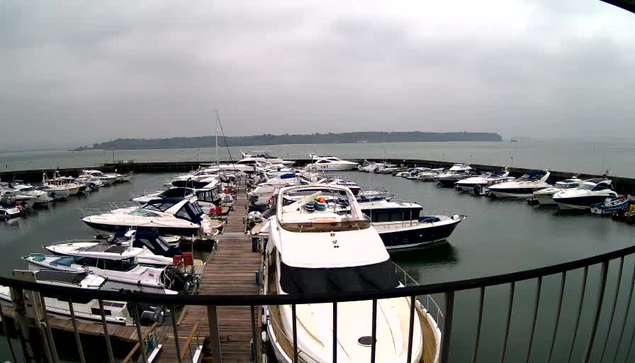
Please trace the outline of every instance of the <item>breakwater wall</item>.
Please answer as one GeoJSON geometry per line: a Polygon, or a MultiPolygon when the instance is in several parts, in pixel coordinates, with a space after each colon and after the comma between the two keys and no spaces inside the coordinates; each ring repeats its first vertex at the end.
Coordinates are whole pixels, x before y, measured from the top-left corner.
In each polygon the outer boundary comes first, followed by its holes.
{"type": "MultiPolygon", "coordinates": [[[[90,167],[57,169],[42,169],[15,171],[0,172],[0,180],[7,182],[18,180],[34,183],[41,182],[44,172],[51,178],[57,170],[62,175],[78,176],[83,169],[97,169],[106,172],[113,172],[126,173],[130,172],[139,173],[160,173],[177,172],[184,173],[195,170],[201,166],[213,164],[213,161],[184,161],[180,162],[130,162],[108,163],[90,167]]],[[[405,167],[412,167],[417,166],[435,168],[450,168],[455,162],[415,159],[367,159],[371,161],[387,162],[405,167]]],[[[613,181],[616,190],[620,193],[635,195],[635,178],[631,178],[616,176],[609,176],[613,181]]],[[[602,177],[602,175],[594,174],[575,173],[564,171],[552,171],[549,182],[553,183],[576,175],[584,179],[602,177]]],[[[504,171],[505,166],[482,164],[469,164],[475,169],[481,171],[504,171]]],[[[507,167],[513,176],[519,176],[535,169],[516,167],[507,167]]],[[[310,163],[312,159],[296,159],[295,166],[301,167],[310,163]]],[[[361,163],[364,159],[348,159],[361,163]]],[[[228,159],[221,162],[230,162],[228,159]]]]}

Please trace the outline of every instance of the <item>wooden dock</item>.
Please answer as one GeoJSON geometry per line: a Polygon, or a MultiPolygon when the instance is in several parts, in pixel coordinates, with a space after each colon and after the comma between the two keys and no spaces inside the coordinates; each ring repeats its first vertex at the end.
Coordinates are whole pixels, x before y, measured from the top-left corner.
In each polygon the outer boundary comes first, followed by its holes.
{"type": "MultiPolygon", "coordinates": [[[[244,226],[243,221],[246,216],[248,202],[246,194],[241,192],[237,197],[234,207],[234,211],[227,216],[227,225],[219,240],[219,246],[204,268],[201,284],[200,294],[212,295],[247,294],[259,295],[259,287],[256,283],[256,272],[260,270],[261,258],[261,253],[253,252],[251,238],[244,234],[244,226]]],[[[253,335],[252,328],[251,311],[250,307],[218,307],[217,311],[221,350],[223,362],[252,362],[251,342],[253,335]]],[[[213,362],[213,352],[211,347],[207,307],[203,306],[185,306],[177,325],[178,329],[179,339],[185,347],[188,336],[195,331],[198,336],[204,338],[203,362],[213,362]]],[[[157,358],[156,362],[176,362],[176,352],[173,336],[170,331],[169,336],[157,358]]],[[[255,307],[257,336],[259,339],[260,323],[260,307],[255,307]]],[[[189,357],[181,348],[182,355],[189,357]]],[[[258,347],[255,352],[260,352],[258,347]]]]}

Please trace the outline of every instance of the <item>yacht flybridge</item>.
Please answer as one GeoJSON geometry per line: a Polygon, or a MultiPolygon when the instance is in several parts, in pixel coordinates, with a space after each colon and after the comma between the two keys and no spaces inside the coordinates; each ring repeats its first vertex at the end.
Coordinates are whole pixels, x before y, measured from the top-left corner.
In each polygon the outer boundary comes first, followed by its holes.
{"type": "Polygon", "coordinates": [[[124,232],[134,228],[140,231],[153,231],[163,235],[199,236],[213,234],[211,220],[201,209],[198,204],[187,199],[178,200],[162,199],[161,200],[151,201],[139,208],[126,208],[102,214],[85,217],[81,220],[94,229],[110,232],[124,232]]]}
{"type": "Polygon", "coordinates": [[[522,176],[518,179],[513,181],[499,183],[491,186],[488,189],[493,196],[500,198],[514,198],[527,199],[533,197],[535,191],[551,187],[546,181],[550,177],[550,172],[546,171],[535,171],[522,176]]]}
{"type": "MultiPolygon", "coordinates": [[[[269,235],[265,256],[266,269],[264,282],[266,294],[313,295],[336,295],[343,292],[381,290],[400,287],[392,263],[379,235],[362,212],[352,192],[345,187],[331,186],[303,186],[282,188],[277,197],[276,215],[270,218],[264,228],[269,235]]],[[[293,321],[292,307],[288,305],[265,307],[268,338],[279,361],[331,362],[335,350],[338,361],[347,362],[369,361],[371,356],[372,316],[372,301],[357,301],[338,303],[337,326],[337,346],[333,347],[332,304],[304,304],[296,306],[296,325],[293,321]],[[294,324],[297,328],[298,358],[286,348],[294,343],[287,337],[293,337],[294,324]]],[[[379,299],[377,313],[376,362],[401,362],[407,359],[409,329],[410,303],[408,298],[379,299]]],[[[422,354],[423,340],[422,327],[429,322],[416,313],[413,321],[412,362],[418,362],[422,354]]],[[[436,339],[427,335],[424,339],[436,339]]]]}
{"type": "Polygon", "coordinates": [[[320,156],[312,154],[310,156],[313,162],[309,164],[305,167],[306,170],[317,171],[346,171],[355,169],[358,165],[357,163],[345,160],[343,160],[333,156],[320,156]]]}

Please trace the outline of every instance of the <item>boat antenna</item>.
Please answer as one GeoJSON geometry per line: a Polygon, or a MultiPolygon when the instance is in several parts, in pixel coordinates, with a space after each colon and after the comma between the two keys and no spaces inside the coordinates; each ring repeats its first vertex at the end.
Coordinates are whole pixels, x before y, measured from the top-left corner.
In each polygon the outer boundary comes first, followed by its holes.
{"type": "Polygon", "coordinates": [[[219,115],[218,110],[215,110],[217,121],[221,131],[230,160],[233,164],[233,159],[231,155],[231,151],[230,151],[224,131],[222,125],[219,115]]]}
{"type": "Polygon", "coordinates": [[[219,158],[218,139],[218,128],[219,123],[218,110],[214,109],[216,116],[217,119],[215,131],[215,140],[216,158],[216,164],[218,167],[219,163],[219,158]]]}

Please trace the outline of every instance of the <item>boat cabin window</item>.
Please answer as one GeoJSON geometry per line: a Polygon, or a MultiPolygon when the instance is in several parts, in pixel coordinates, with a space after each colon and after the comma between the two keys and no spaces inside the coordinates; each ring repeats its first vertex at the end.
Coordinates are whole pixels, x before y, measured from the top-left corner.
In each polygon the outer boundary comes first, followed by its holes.
{"type": "MultiPolygon", "coordinates": [[[[76,298],[72,298],[72,302],[75,304],[87,304],[93,300],[91,297],[74,297],[76,298]]],[[[68,297],[60,295],[57,295],[53,297],[60,301],[65,302],[70,302],[68,297]]]]}
{"type": "Polygon", "coordinates": [[[283,291],[291,295],[336,294],[342,292],[369,291],[386,289],[398,287],[399,283],[395,274],[395,270],[392,261],[388,260],[376,264],[352,267],[334,268],[305,268],[289,266],[281,262],[281,286],[283,291]]]}
{"type": "Polygon", "coordinates": [[[371,210],[362,210],[363,213],[370,218],[371,222],[375,223],[382,222],[397,222],[404,221],[417,220],[419,217],[421,209],[417,208],[403,208],[399,209],[371,210]]]}
{"type": "Polygon", "coordinates": [[[116,260],[100,259],[84,257],[82,258],[76,258],[75,263],[82,266],[91,267],[96,267],[101,269],[119,271],[129,271],[136,267],[136,263],[134,258],[132,258],[121,260],[116,260]]]}
{"type": "Polygon", "coordinates": [[[242,161],[238,161],[236,164],[242,165],[255,166],[257,162],[254,160],[241,160],[242,161]]]}
{"type": "Polygon", "coordinates": [[[591,190],[596,191],[607,190],[612,190],[612,189],[609,184],[603,183],[599,183],[601,184],[598,184],[591,190]]]}
{"type": "Polygon", "coordinates": [[[172,188],[165,191],[160,194],[162,197],[169,198],[181,198],[186,196],[192,194],[192,189],[188,188],[172,188]]]}

